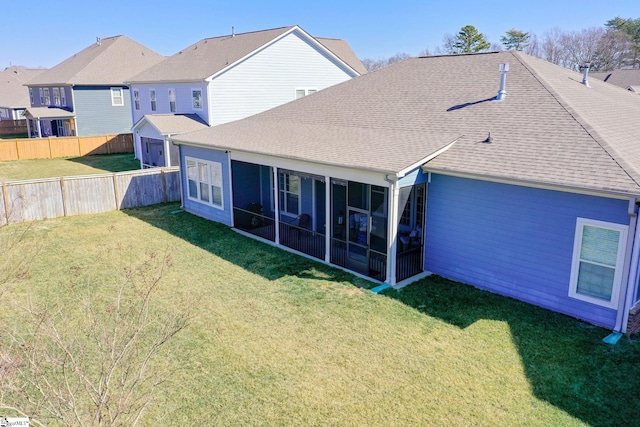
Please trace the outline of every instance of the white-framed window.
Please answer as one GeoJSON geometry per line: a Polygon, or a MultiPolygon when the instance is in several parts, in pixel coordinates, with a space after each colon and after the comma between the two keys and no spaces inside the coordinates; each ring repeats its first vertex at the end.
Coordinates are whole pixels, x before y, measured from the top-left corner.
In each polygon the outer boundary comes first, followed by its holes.
{"type": "Polygon", "coordinates": [[[113,87],[109,90],[111,91],[111,96],[112,106],[123,106],[124,104],[124,97],[123,88],[113,87]]]}
{"type": "Polygon", "coordinates": [[[222,168],[222,164],[218,162],[204,160],[186,157],[188,189],[188,198],[223,210],[222,168]]]}
{"type": "Polygon", "coordinates": [[[296,88],[295,91],[295,99],[298,99],[309,95],[317,92],[317,88],[296,88]]]}
{"type": "Polygon", "coordinates": [[[51,99],[50,92],[49,88],[44,88],[44,105],[51,105],[51,99]]]}
{"type": "Polygon", "coordinates": [[[196,109],[201,110],[203,107],[202,94],[202,90],[200,89],[192,89],[192,105],[193,109],[196,109]]]}
{"type": "Polygon", "coordinates": [[[289,173],[279,172],[279,199],[280,211],[285,214],[296,216],[300,213],[300,204],[301,200],[300,195],[300,177],[289,173]]]}
{"type": "Polygon", "coordinates": [[[156,111],[157,107],[156,96],[156,90],[154,89],[150,89],[149,91],[149,95],[150,101],[151,111],[156,111]]]}
{"type": "Polygon", "coordinates": [[[34,101],[34,97],[33,88],[29,88],[30,105],[32,105],[33,107],[34,101]]]}
{"type": "Polygon", "coordinates": [[[60,89],[56,87],[57,88],[53,88],[53,93],[54,105],[59,106],[60,106],[60,89]]]}
{"type": "Polygon", "coordinates": [[[140,97],[138,88],[133,90],[134,106],[135,110],[140,110],[140,97]]]}
{"type": "Polygon", "coordinates": [[[65,106],[67,105],[66,100],[66,95],[64,86],[59,88],[60,94],[60,96],[61,106],[65,106]]]}
{"type": "Polygon", "coordinates": [[[43,88],[39,88],[39,91],[40,105],[45,105],[44,102],[44,90],[43,88]]]}
{"type": "Polygon", "coordinates": [[[169,102],[170,112],[176,112],[176,96],[175,89],[170,88],[168,91],[169,102]]]}
{"type": "Polygon", "coordinates": [[[627,238],[628,226],[582,218],[578,218],[576,224],[571,274],[570,279],[569,296],[578,299],[609,308],[616,308],[622,279],[625,248],[627,238]]]}

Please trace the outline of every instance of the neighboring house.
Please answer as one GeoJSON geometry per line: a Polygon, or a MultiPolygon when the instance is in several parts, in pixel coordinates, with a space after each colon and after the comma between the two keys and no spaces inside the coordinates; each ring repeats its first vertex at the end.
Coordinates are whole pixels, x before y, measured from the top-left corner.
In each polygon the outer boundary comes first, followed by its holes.
{"type": "Polygon", "coordinates": [[[623,88],[636,93],[640,92],[640,69],[619,69],[609,72],[595,72],[590,74],[591,76],[609,83],[623,88]]]}
{"type": "Polygon", "coordinates": [[[395,287],[433,273],[624,332],[630,308],[638,302],[640,166],[640,105],[634,95],[594,79],[585,87],[580,74],[513,50],[493,53],[413,58],[327,89],[319,93],[245,119],[171,138],[180,148],[184,210],[395,287]],[[506,93],[497,101],[501,77],[506,76],[506,93]],[[498,71],[508,64],[506,75],[498,71]]]}
{"type": "Polygon", "coordinates": [[[134,75],[160,62],[164,57],[123,35],[99,39],[95,43],[31,80],[28,85],[31,106],[27,111],[29,137],[54,136],[86,136],[108,134],[130,133],[132,124],[129,88],[124,82],[134,75]]]}
{"type": "Polygon", "coordinates": [[[292,26],[260,31],[203,39],[130,79],[136,153],[143,167],[172,166],[177,164],[177,147],[168,144],[170,136],[189,131],[195,126],[213,126],[249,116],[352,78],[366,72],[363,66],[346,42],[338,39],[313,38],[298,26],[292,26]],[[153,115],[162,115],[160,127],[153,115]],[[190,126],[187,122],[189,117],[195,121],[190,126]]]}
{"type": "Polygon", "coordinates": [[[0,120],[25,120],[24,113],[26,108],[30,106],[29,91],[24,85],[29,81],[45,71],[45,69],[31,69],[19,66],[10,66],[0,73],[0,120]]]}

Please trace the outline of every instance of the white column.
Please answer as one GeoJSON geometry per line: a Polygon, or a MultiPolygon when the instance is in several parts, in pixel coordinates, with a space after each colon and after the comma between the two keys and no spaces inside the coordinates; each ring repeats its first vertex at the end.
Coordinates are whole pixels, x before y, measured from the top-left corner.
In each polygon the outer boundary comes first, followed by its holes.
{"type": "Polygon", "coordinates": [[[164,139],[164,143],[165,157],[166,161],[165,162],[165,167],[172,167],[171,163],[170,148],[170,143],[169,141],[170,135],[167,135],[164,139]]]}
{"type": "Polygon", "coordinates": [[[279,198],[278,183],[279,185],[277,167],[273,167],[274,187],[272,190],[274,191],[274,215],[275,219],[274,223],[275,231],[275,243],[280,245],[279,232],[279,198]]]}
{"type": "Polygon", "coordinates": [[[29,138],[31,138],[32,137],[31,132],[31,119],[27,119],[28,137],[29,138]]]}
{"type": "Polygon", "coordinates": [[[330,186],[331,182],[329,176],[325,176],[325,216],[325,262],[330,263],[331,243],[331,231],[333,223],[333,219],[331,216],[331,190],[330,186]]]}
{"type": "Polygon", "coordinates": [[[396,268],[397,246],[398,213],[399,186],[395,180],[391,185],[389,191],[389,196],[390,212],[388,220],[389,221],[388,226],[389,233],[388,243],[387,274],[387,278],[386,283],[392,286],[394,286],[396,282],[396,268]]]}
{"type": "Polygon", "coordinates": [[[40,138],[42,137],[42,133],[41,122],[39,118],[36,118],[37,128],[37,137],[40,138]]]}

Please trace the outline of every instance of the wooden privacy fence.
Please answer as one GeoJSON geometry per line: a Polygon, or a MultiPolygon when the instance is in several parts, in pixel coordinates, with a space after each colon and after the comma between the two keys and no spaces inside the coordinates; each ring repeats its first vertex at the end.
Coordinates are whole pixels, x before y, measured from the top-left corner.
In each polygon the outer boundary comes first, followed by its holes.
{"type": "Polygon", "coordinates": [[[27,123],[24,119],[22,120],[0,120],[0,135],[14,135],[18,134],[27,133],[27,123]]]}
{"type": "Polygon", "coordinates": [[[159,168],[117,173],[8,182],[0,184],[0,225],[67,216],[97,213],[181,200],[179,167],[172,168],[159,168]]]}
{"type": "Polygon", "coordinates": [[[129,134],[106,135],[77,137],[79,136],[67,137],[27,138],[8,139],[0,140],[0,161],[36,159],[66,157],[75,157],[89,155],[123,153],[134,153],[133,134],[129,134]]]}

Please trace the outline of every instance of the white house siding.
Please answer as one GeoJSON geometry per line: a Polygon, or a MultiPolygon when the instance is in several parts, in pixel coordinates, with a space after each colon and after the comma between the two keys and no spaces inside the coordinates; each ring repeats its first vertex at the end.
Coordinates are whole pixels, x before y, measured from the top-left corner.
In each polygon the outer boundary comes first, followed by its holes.
{"type": "Polygon", "coordinates": [[[246,117],[294,100],[296,88],[306,88],[323,89],[354,77],[353,72],[346,68],[339,67],[338,63],[293,32],[213,79],[209,86],[211,117],[210,125],[217,125],[246,117]]]}
{"type": "Polygon", "coordinates": [[[207,96],[206,84],[201,82],[195,83],[143,84],[138,84],[132,85],[130,93],[130,103],[134,105],[133,91],[137,89],[140,95],[140,110],[135,110],[135,107],[132,108],[133,114],[133,124],[137,123],[144,115],[153,114],[167,114],[171,113],[170,108],[168,90],[171,88],[176,90],[176,113],[188,114],[195,113],[207,122],[208,117],[208,111],[206,106],[208,101],[207,96]],[[199,110],[192,108],[192,89],[198,89],[202,90],[203,100],[203,109],[199,110]],[[150,89],[156,89],[156,111],[152,111],[149,94],[150,89]]]}

